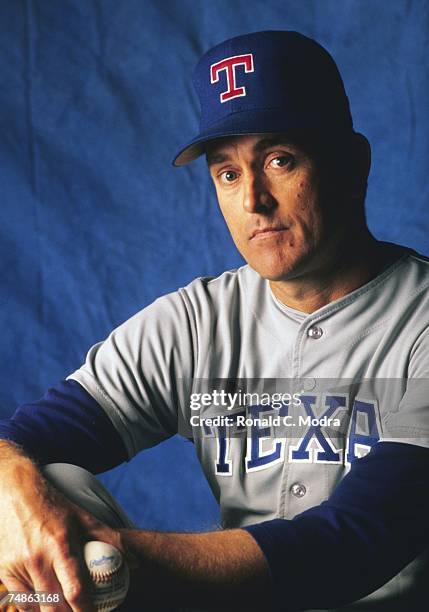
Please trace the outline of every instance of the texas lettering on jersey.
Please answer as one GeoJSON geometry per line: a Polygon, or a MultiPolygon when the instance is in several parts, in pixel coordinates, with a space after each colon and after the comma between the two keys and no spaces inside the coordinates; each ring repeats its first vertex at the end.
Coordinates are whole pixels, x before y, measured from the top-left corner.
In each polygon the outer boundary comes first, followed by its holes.
{"type": "Polygon", "coordinates": [[[368,453],[372,446],[379,441],[381,434],[380,414],[377,400],[371,400],[355,397],[350,405],[348,394],[322,395],[301,395],[301,409],[298,415],[288,404],[277,410],[268,405],[254,405],[233,414],[205,418],[201,417],[193,417],[193,424],[201,427],[204,436],[217,438],[217,455],[215,473],[224,476],[232,475],[234,467],[234,458],[230,452],[230,437],[243,437],[245,441],[245,472],[267,469],[278,463],[286,460],[291,463],[334,464],[350,466],[352,462],[368,453]]]}

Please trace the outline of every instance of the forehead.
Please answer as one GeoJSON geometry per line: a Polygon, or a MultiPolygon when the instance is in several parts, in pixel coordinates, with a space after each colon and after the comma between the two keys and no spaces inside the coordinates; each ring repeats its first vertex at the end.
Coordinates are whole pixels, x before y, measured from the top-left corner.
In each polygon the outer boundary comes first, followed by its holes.
{"type": "Polygon", "coordinates": [[[206,158],[209,165],[221,162],[228,158],[232,154],[237,151],[244,152],[251,155],[257,155],[266,150],[278,146],[284,146],[295,149],[303,149],[297,137],[290,134],[282,133],[269,133],[266,134],[239,135],[219,138],[208,142],[205,146],[206,158]]]}

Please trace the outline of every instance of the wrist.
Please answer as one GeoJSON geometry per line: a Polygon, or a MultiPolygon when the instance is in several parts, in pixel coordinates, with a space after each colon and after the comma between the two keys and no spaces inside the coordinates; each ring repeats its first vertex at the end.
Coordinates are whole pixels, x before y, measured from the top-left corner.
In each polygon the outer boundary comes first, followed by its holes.
{"type": "Polygon", "coordinates": [[[118,547],[127,563],[131,572],[135,572],[142,567],[141,559],[141,555],[137,554],[135,543],[135,539],[137,530],[125,528],[117,529],[118,539],[118,547]]]}

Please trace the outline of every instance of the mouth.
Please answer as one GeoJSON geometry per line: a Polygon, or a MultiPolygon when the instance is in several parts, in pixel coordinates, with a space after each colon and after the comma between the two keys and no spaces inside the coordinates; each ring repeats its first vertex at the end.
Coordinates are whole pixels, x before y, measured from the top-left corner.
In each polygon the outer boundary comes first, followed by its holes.
{"type": "Polygon", "coordinates": [[[254,241],[261,240],[275,236],[283,232],[288,230],[290,228],[283,226],[275,226],[271,227],[260,228],[253,231],[249,239],[254,241]]]}

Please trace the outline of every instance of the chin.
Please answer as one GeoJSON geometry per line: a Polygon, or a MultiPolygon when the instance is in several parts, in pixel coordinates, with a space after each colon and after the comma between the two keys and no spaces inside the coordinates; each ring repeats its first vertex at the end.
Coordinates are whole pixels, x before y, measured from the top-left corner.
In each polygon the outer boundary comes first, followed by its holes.
{"type": "Polygon", "coordinates": [[[255,262],[248,262],[251,267],[263,278],[270,281],[276,281],[289,280],[295,278],[299,273],[299,266],[291,264],[279,266],[280,265],[265,265],[260,260],[255,262]]]}

